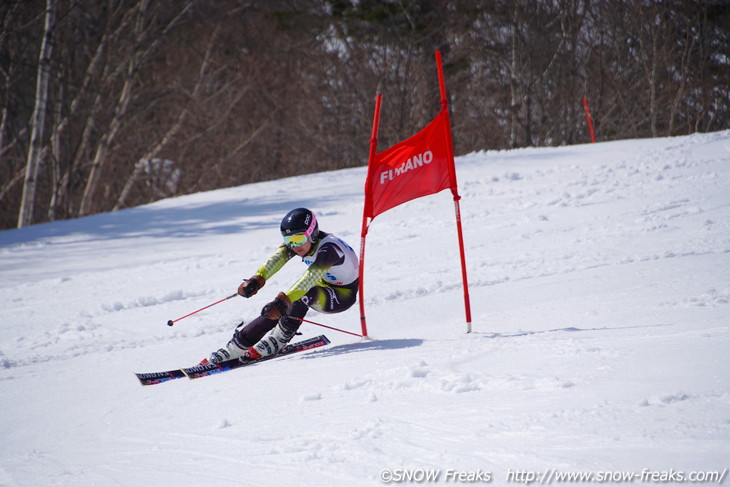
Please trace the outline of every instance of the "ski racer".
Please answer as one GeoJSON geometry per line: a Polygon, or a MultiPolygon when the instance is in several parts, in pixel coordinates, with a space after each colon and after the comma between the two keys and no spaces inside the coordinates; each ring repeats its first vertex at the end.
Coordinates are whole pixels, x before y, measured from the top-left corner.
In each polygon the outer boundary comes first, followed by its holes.
{"type": "Polygon", "coordinates": [[[281,221],[280,229],[284,242],[253,276],[243,281],[237,290],[239,295],[248,298],[256,294],[274,274],[295,256],[301,257],[307,268],[301,277],[285,292],[279,292],[275,298],[263,307],[260,315],[245,326],[238,325],[229,343],[202,362],[218,363],[226,360],[243,357],[254,359],[278,353],[294,336],[309,308],[326,313],[338,313],[348,309],[356,302],[358,287],[358,259],[354,250],[346,243],[334,235],[320,231],[315,213],[305,208],[298,208],[289,212],[281,221]]]}

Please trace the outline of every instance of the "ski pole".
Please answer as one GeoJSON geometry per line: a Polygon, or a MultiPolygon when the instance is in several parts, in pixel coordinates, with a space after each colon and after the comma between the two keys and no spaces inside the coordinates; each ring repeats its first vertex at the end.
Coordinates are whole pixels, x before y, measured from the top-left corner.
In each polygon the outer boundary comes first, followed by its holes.
{"type": "Polygon", "coordinates": [[[238,293],[235,293],[225,298],[192,312],[182,317],[175,320],[169,320],[167,323],[168,326],[173,326],[174,323],[190,316],[204,310],[228,300],[238,296],[238,293]]]}
{"type": "Polygon", "coordinates": [[[363,335],[347,331],[319,323],[301,318],[292,316],[289,316],[289,318],[293,318],[297,320],[315,325],[326,328],[336,331],[352,335],[359,337],[364,337],[363,335]]]}

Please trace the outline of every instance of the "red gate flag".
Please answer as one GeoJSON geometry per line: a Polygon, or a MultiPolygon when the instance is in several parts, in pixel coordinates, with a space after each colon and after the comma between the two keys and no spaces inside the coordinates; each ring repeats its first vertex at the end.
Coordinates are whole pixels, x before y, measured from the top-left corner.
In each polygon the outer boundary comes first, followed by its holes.
{"type": "Polygon", "coordinates": [[[370,223],[378,215],[396,206],[416,198],[436,193],[450,187],[453,197],[461,263],[467,331],[471,332],[471,316],[460,209],[452,142],[447,99],[440,51],[436,51],[436,60],[442,108],[437,116],[424,128],[413,136],[380,153],[376,153],[381,101],[382,95],[377,93],[369,153],[362,226],[359,268],[359,300],[360,304],[362,336],[368,337],[364,305],[364,265],[366,237],[370,223]]]}
{"type": "Polygon", "coordinates": [[[436,193],[448,188],[456,189],[456,181],[450,147],[448,111],[443,108],[436,117],[426,127],[410,138],[393,146],[386,150],[375,155],[368,168],[365,191],[365,217],[373,218],[389,209],[416,198],[436,193]]]}

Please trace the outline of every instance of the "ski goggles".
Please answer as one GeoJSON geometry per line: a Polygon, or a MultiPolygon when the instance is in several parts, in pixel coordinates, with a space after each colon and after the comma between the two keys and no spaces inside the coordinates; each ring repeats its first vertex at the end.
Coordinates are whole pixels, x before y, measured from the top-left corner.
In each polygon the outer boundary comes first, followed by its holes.
{"type": "Polygon", "coordinates": [[[285,245],[290,248],[293,247],[299,247],[303,245],[307,242],[308,238],[307,234],[294,234],[296,235],[285,236],[283,237],[285,245]]]}
{"type": "Polygon", "coordinates": [[[296,234],[283,236],[284,241],[286,245],[290,248],[294,247],[298,247],[304,245],[314,232],[317,225],[317,221],[315,216],[311,213],[311,220],[307,229],[302,233],[298,233],[296,234]]]}
{"type": "Polygon", "coordinates": [[[311,237],[314,232],[314,229],[317,228],[317,219],[312,212],[312,218],[307,228],[304,232],[300,233],[296,233],[293,235],[283,235],[284,239],[284,243],[288,248],[296,247],[300,247],[306,243],[311,237]]]}

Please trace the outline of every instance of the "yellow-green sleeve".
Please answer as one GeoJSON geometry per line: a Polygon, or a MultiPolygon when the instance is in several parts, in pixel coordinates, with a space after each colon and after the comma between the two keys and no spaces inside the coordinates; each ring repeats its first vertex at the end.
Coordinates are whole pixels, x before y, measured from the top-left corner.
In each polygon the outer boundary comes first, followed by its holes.
{"type": "Polygon", "coordinates": [[[256,274],[261,276],[265,279],[268,280],[286,264],[295,254],[294,252],[289,249],[284,245],[281,245],[276,251],[256,272],[256,274]]]}
{"type": "Polygon", "coordinates": [[[298,281],[296,281],[286,293],[290,300],[293,302],[303,297],[311,288],[320,283],[327,272],[328,268],[322,268],[311,264],[298,281]]]}

